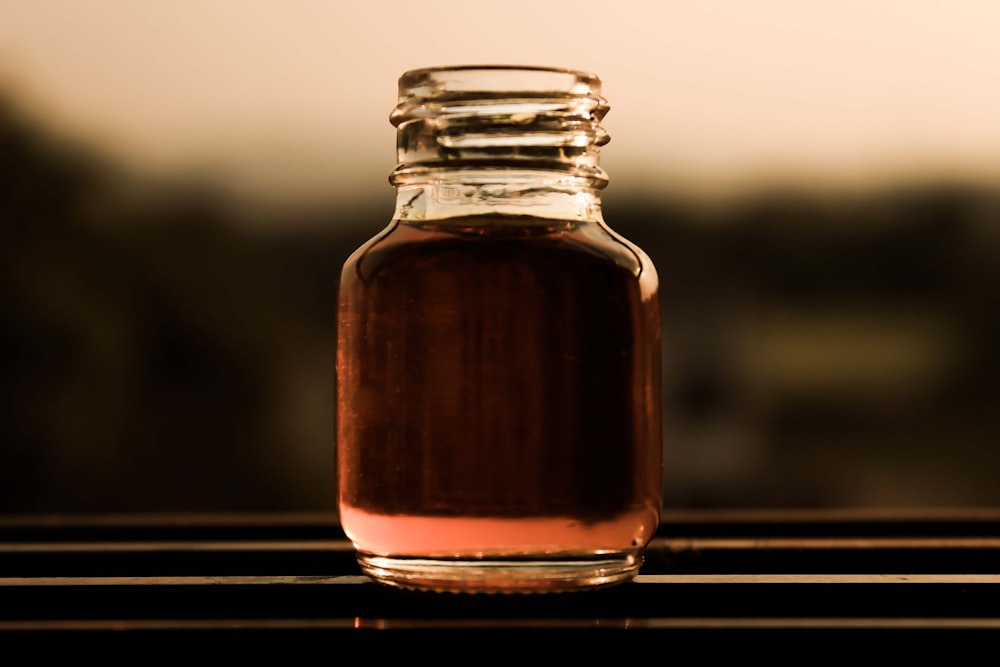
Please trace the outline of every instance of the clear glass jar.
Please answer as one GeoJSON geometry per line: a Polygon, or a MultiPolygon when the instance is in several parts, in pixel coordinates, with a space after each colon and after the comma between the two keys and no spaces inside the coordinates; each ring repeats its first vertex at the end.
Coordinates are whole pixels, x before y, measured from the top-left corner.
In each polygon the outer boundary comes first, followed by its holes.
{"type": "Polygon", "coordinates": [[[600,193],[608,178],[599,165],[599,149],[609,138],[599,123],[608,110],[597,76],[554,67],[464,66],[410,70],[399,79],[399,102],[390,117],[397,129],[396,208],[392,221],[346,260],[340,281],[337,356],[337,433],[340,519],[364,572],[381,583],[412,589],[476,593],[581,590],[629,581],[637,572],[660,519],[662,496],[660,321],[657,272],[645,253],[610,229],[603,220],[600,193]]]}

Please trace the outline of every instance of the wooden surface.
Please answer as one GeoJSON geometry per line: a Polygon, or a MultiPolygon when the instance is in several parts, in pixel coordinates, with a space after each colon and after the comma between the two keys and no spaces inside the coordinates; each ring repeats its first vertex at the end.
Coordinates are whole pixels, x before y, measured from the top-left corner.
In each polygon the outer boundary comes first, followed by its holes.
{"type": "Polygon", "coordinates": [[[641,649],[694,648],[703,656],[715,651],[762,650],[804,642],[830,656],[880,645],[913,648],[932,643],[958,651],[1000,641],[1000,510],[904,513],[852,512],[741,512],[667,513],[636,582],[589,593],[482,596],[406,592],[375,584],[362,577],[334,516],[322,514],[55,516],[0,516],[0,647],[16,643],[43,652],[73,646],[115,646],[133,639],[165,651],[192,645],[248,648],[291,641],[297,646],[391,646],[395,640],[431,642],[487,641],[491,655],[524,650],[521,637],[553,647],[641,649]]]}

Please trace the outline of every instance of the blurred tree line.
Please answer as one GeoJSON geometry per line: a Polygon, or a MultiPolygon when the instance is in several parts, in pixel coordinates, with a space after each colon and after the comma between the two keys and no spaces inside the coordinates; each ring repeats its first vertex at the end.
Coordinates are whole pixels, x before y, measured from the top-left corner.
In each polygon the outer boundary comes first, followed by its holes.
{"type": "MultiPolygon", "coordinates": [[[[331,510],[335,508],[334,402],[335,299],[340,266],[350,252],[387,223],[392,210],[391,191],[380,202],[319,209],[241,210],[203,182],[160,183],[141,180],[78,148],[60,143],[8,104],[0,102],[0,390],[0,512],[331,510]]],[[[661,199],[618,199],[612,187],[604,196],[608,224],[649,252],[660,272],[664,319],[665,503],[670,508],[1000,505],[1000,359],[995,342],[1000,338],[1000,190],[939,184],[902,186],[849,196],[770,192],[709,205],[661,199]]]]}

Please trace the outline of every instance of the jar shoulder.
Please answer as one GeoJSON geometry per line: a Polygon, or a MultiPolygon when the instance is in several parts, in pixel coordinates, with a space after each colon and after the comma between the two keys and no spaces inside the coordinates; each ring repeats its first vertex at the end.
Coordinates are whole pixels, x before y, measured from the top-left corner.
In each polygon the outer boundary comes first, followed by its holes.
{"type": "Polygon", "coordinates": [[[503,266],[543,266],[549,269],[626,272],[655,287],[657,280],[656,270],[650,258],[641,248],[602,222],[593,221],[581,222],[522,218],[514,221],[504,215],[490,219],[458,219],[421,224],[394,220],[351,254],[344,263],[341,279],[366,281],[383,274],[454,266],[476,265],[486,271],[503,266]]]}

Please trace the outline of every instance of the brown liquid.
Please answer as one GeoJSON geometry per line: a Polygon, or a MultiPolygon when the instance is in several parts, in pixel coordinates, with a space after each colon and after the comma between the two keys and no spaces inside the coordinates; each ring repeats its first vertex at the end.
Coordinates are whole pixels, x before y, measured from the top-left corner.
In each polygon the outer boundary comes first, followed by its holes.
{"type": "Polygon", "coordinates": [[[655,272],[645,255],[598,223],[546,223],[533,219],[478,219],[451,220],[420,228],[411,223],[394,224],[351,256],[343,270],[338,337],[338,457],[342,525],[360,551],[389,555],[497,555],[618,551],[645,546],[655,530],[661,503],[660,374],[659,315],[655,272]]]}

